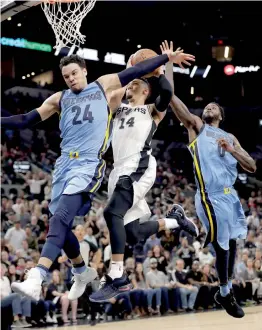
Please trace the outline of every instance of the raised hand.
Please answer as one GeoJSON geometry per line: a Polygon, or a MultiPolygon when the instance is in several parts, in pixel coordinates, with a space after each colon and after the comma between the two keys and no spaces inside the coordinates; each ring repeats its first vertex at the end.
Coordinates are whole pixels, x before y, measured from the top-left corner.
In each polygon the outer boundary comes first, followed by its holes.
{"type": "Polygon", "coordinates": [[[184,69],[183,63],[189,66],[191,66],[191,63],[187,61],[190,61],[195,62],[195,56],[193,55],[184,53],[182,49],[181,48],[177,48],[177,49],[174,53],[173,48],[173,43],[171,40],[170,45],[168,43],[166,39],[160,46],[160,47],[162,54],[167,54],[169,58],[169,61],[179,65],[180,67],[184,69]]]}

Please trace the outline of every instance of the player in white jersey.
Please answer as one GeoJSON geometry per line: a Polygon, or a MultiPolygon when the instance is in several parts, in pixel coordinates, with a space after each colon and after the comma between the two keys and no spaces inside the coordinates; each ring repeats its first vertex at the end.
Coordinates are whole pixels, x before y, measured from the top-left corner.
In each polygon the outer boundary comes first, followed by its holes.
{"type": "Polygon", "coordinates": [[[109,178],[108,188],[109,202],[105,210],[104,214],[109,230],[118,232],[117,240],[111,240],[112,258],[111,267],[104,286],[101,290],[91,295],[90,300],[94,302],[104,302],[124,291],[130,290],[130,283],[123,271],[123,250],[126,240],[133,245],[139,240],[147,238],[161,230],[172,229],[180,227],[188,231],[195,236],[199,235],[196,226],[185,217],[183,210],[173,207],[171,214],[164,219],[139,224],[139,217],[150,216],[151,212],[144,197],[155,182],[156,172],[156,160],[152,155],[151,142],[158,125],[164,117],[172,95],[172,88],[165,76],[162,68],[159,68],[157,74],[159,95],[154,104],[145,104],[150,94],[150,86],[147,80],[142,78],[133,80],[128,86],[115,93],[110,100],[110,108],[116,110],[113,126],[112,143],[114,162],[114,167],[109,178]],[[125,92],[128,104],[120,103],[125,92]],[[123,230],[119,232],[121,226],[123,230]]]}

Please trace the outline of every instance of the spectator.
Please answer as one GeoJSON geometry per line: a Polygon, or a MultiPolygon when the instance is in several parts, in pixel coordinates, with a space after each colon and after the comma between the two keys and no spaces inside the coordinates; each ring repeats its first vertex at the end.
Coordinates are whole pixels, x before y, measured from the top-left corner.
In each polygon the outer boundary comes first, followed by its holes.
{"type": "MultiPolygon", "coordinates": [[[[149,314],[153,314],[160,315],[161,296],[163,297],[164,303],[167,311],[170,311],[169,298],[169,289],[175,288],[175,284],[173,282],[169,282],[167,276],[162,272],[157,270],[157,258],[151,258],[150,261],[151,270],[146,274],[146,278],[147,284],[150,289],[147,293],[147,298],[148,308],[149,314]],[[156,296],[156,310],[153,310],[152,305],[153,296],[156,296]]],[[[178,309],[178,301],[177,292],[173,290],[174,296],[174,309],[178,309]]]]}
{"type": "Polygon", "coordinates": [[[28,245],[29,248],[34,250],[38,250],[38,246],[36,236],[32,233],[31,226],[29,223],[26,227],[25,231],[26,235],[26,238],[28,245]]]}
{"type": "Polygon", "coordinates": [[[39,175],[37,174],[33,174],[32,177],[32,179],[27,179],[25,176],[25,179],[29,186],[30,190],[31,197],[32,199],[36,199],[40,200],[41,198],[41,189],[42,185],[46,183],[47,179],[45,178],[41,180],[39,180],[39,175]]]}
{"type": "Polygon", "coordinates": [[[20,207],[20,219],[21,227],[24,229],[30,221],[30,215],[25,204],[22,204],[20,207]]]}
{"type": "Polygon", "coordinates": [[[171,252],[173,249],[175,245],[175,237],[171,230],[165,230],[165,232],[163,236],[162,234],[161,240],[161,244],[164,249],[171,252]]]}
{"type": "Polygon", "coordinates": [[[196,299],[198,292],[198,287],[190,284],[188,283],[186,271],[185,273],[184,268],[184,262],[181,258],[176,261],[176,266],[175,277],[174,279],[177,287],[179,288],[181,297],[182,305],[182,309],[188,311],[193,311],[196,299]]]}
{"type": "Polygon", "coordinates": [[[14,293],[11,292],[11,288],[9,279],[5,276],[7,270],[5,265],[1,263],[1,307],[6,307],[10,306],[11,309],[12,307],[14,320],[13,326],[16,327],[28,327],[32,326],[26,321],[27,316],[29,319],[31,316],[31,300],[25,297],[21,298],[18,294],[14,293]]]}
{"type": "Polygon", "coordinates": [[[21,227],[20,221],[16,219],[14,223],[14,226],[8,229],[5,235],[5,239],[13,246],[13,248],[17,250],[22,248],[22,243],[26,238],[26,234],[24,230],[21,227]]]}
{"type": "Polygon", "coordinates": [[[48,180],[47,184],[44,188],[44,190],[45,200],[49,202],[51,199],[52,184],[51,180],[48,180]]]}
{"type": "Polygon", "coordinates": [[[262,263],[259,259],[255,260],[254,265],[254,269],[256,273],[259,280],[258,284],[257,295],[257,301],[260,302],[262,301],[262,263]]]}
{"type": "Polygon", "coordinates": [[[77,306],[78,302],[77,300],[71,301],[69,301],[68,296],[68,292],[65,286],[63,279],[62,279],[59,271],[58,270],[54,270],[52,274],[52,281],[48,288],[46,295],[46,301],[48,308],[48,310],[52,310],[54,314],[56,309],[56,308],[61,305],[62,309],[62,318],[65,325],[69,324],[70,323],[68,319],[68,312],[69,304],[71,304],[72,314],[72,321],[75,325],[77,322],[77,306]]]}
{"type": "Polygon", "coordinates": [[[155,236],[157,235],[153,235],[147,239],[144,247],[144,251],[147,256],[148,249],[149,250],[151,250],[154,246],[158,245],[159,247],[161,244],[161,243],[160,239],[155,236]]]}
{"type": "Polygon", "coordinates": [[[191,267],[192,263],[193,255],[195,251],[193,247],[189,245],[187,237],[183,237],[181,242],[181,246],[177,251],[177,256],[184,260],[185,265],[186,269],[187,267],[191,267]]]}
{"type": "Polygon", "coordinates": [[[40,226],[38,224],[38,220],[37,216],[33,215],[31,217],[31,221],[29,225],[29,227],[31,230],[33,236],[38,237],[40,233],[40,226]]]}
{"type": "Polygon", "coordinates": [[[256,245],[254,243],[255,233],[253,231],[249,231],[248,235],[247,236],[245,244],[245,248],[247,248],[252,251],[250,252],[253,253],[255,252],[256,245]]]}
{"type": "Polygon", "coordinates": [[[251,215],[247,217],[247,223],[250,230],[256,230],[259,226],[259,218],[256,210],[254,210],[251,215]]]}
{"type": "Polygon", "coordinates": [[[50,211],[49,213],[49,208],[48,206],[49,204],[47,200],[43,200],[45,201],[42,201],[41,206],[41,212],[44,216],[45,213],[45,215],[49,215],[50,211]]]}
{"type": "Polygon", "coordinates": [[[86,240],[85,231],[83,226],[82,225],[78,225],[75,230],[75,234],[80,244],[80,251],[87,266],[88,264],[89,266],[90,254],[91,252],[93,255],[91,261],[91,267],[92,265],[96,270],[101,261],[102,254],[100,249],[98,249],[96,244],[94,244],[90,241],[86,240]]]}
{"type": "Polygon", "coordinates": [[[243,280],[247,283],[248,282],[252,284],[252,296],[254,297],[256,291],[257,291],[259,284],[260,281],[254,268],[254,264],[252,259],[250,257],[247,261],[247,268],[243,274],[242,275],[243,280]]]}
{"type": "Polygon", "coordinates": [[[9,265],[8,270],[8,277],[11,284],[12,282],[20,280],[20,276],[21,277],[18,272],[17,273],[16,266],[14,264],[10,264],[12,265],[9,265]]]}
{"type": "Polygon", "coordinates": [[[98,244],[96,239],[94,235],[93,236],[93,231],[92,227],[88,226],[87,228],[86,226],[84,239],[89,242],[96,246],[97,248],[98,246],[98,244]]]}
{"type": "Polygon", "coordinates": [[[202,251],[199,252],[199,257],[200,265],[203,266],[206,264],[213,265],[215,260],[215,259],[211,253],[210,254],[209,248],[208,246],[204,248],[203,247],[202,251]]]}
{"type": "Polygon", "coordinates": [[[158,270],[163,272],[163,273],[167,275],[166,266],[167,268],[168,264],[166,257],[163,255],[161,247],[157,245],[155,245],[152,250],[153,254],[152,257],[157,259],[158,265],[158,270]]]}
{"type": "Polygon", "coordinates": [[[1,250],[1,262],[5,264],[7,266],[11,265],[10,264],[9,257],[9,253],[7,251],[3,250],[2,252],[1,250]]]}
{"type": "Polygon", "coordinates": [[[8,220],[4,222],[3,228],[2,229],[5,234],[8,230],[9,229],[13,227],[15,222],[18,221],[16,214],[14,211],[11,211],[6,214],[8,220]]]}
{"type": "Polygon", "coordinates": [[[146,274],[146,279],[147,285],[150,290],[148,290],[147,295],[147,304],[149,315],[156,314],[156,315],[160,315],[161,295],[161,286],[167,284],[167,279],[164,274],[164,273],[158,271],[157,268],[157,261],[155,258],[151,258],[150,261],[150,266],[151,270],[146,274]],[[152,306],[152,302],[154,295],[156,298],[156,310],[153,310],[152,306]]]}
{"type": "Polygon", "coordinates": [[[21,207],[23,206],[22,200],[21,198],[17,198],[16,201],[16,202],[12,207],[12,208],[17,215],[20,215],[21,211],[21,207]]]}

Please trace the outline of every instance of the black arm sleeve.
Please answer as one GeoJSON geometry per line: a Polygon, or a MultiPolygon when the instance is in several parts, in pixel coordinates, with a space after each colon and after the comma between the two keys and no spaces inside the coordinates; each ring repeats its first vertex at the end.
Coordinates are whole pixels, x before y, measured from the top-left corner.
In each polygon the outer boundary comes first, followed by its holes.
{"type": "Polygon", "coordinates": [[[133,66],[118,73],[119,79],[121,83],[122,86],[126,86],[128,83],[137,78],[139,78],[149,73],[154,71],[154,70],[168,62],[169,60],[168,56],[165,54],[163,54],[143,61],[133,66]]]}
{"type": "Polygon", "coordinates": [[[156,100],[155,102],[155,106],[158,112],[164,112],[167,108],[171,100],[173,92],[172,89],[171,85],[164,75],[160,75],[158,82],[158,87],[159,95],[156,100]]]}
{"type": "Polygon", "coordinates": [[[35,108],[34,110],[33,110],[26,114],[18,115],[7,117],[2,117],[1,120],[1,125],[3,128],[10,129],[24,129],[33,126],[42,121],[41,117],[39,113],[35,108]]]}

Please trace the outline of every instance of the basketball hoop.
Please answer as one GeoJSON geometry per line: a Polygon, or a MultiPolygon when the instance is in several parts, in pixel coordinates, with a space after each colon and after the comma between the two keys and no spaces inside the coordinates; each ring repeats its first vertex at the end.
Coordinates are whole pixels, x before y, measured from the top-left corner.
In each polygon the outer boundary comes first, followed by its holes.
{"type": "Polygon", "coordinates": [[[80,29],[83,19],[87,14],[94,7],[96,0],[43,0],[41,5],[46,17],[52,28],[55,34],[56,40],[56,45],[53,47],[59,50],[63,47],[70,47],[74,45],[80,46],[78,45],[85,43],[85,35],[81,34],[80,29]]]}

